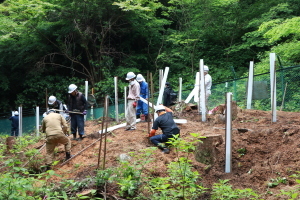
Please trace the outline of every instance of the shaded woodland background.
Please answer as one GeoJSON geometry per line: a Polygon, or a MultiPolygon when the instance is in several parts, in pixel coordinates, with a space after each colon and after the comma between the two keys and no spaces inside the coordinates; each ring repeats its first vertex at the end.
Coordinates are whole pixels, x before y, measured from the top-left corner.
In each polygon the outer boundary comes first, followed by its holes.
{"type": "MultiPolygon", "coordinates": [[[[33,0],[5,0],[0,5],[0,113],[15,110],[21,103],[25,109],[37,106],[44,107],[46,88],[48,95],[55,95],[58,99],[66,100],[67,86],[75,82],[83,92],[84,83],[86,79],[94,89],[96,99],[101,99],[107,94],[113,96],[113,76],[119,76],[120,96],[127,84],[124,79],[127,72],[141,73],[146,76],[147,71],[153,73],[153,79],[157,80],[158,70],[170,66],[170,73],[168,79],[171,84],[176,85],[179,77],[183,77],[183,85],[193,84],[195,74],[199,67],[199,59],[204,59],[204,63],[210,67],[210,72],[214,83],[245,76],[247,72],[250,60],[255,62],[255,74],[269,72],[269,53],[274,52],[278,57],[277,67],[296,65],[300,63],[300,34],[298,30],[300,26],[300,2],[296,0],[237,0],[159,1],[137,0],[128,1],[92,0],[87,1],[77,0],[49,0],[45,1],[33,0]]],[[[159,83],[154,81],[155,87],[159,83]]]]}

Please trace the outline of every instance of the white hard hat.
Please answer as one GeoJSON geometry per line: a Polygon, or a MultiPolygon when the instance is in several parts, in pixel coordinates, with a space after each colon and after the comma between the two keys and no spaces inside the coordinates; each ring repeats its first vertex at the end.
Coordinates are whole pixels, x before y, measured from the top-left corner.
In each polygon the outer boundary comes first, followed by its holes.
{"type": "Polygon", "coordinates": [[[18,111],[16,111],[15,110],[14,115],[19,115],[18,111]]]}
{"type": "Polygon", "coordinates": [[[204,71],[209,71],[209,70],[208,66],[204,65],[204,71]]]}
{"type": "Polygon", "coordinates": [[[155,112],[160,111],[164,111],[165,110],[165,106],[163,105],[160,105],[156,106],[155,112]]]}
{"type": "Polygon", "coordinates": [[[126,78],[126,80],[129,80],[136,77],[136,75],[132,72],[128,72],[126,78]]]}
{"type": "Polygon", "coordinates": [[[71,93],[77,89],[77,86],[74,84],[70,84],[72,85],[69,85],[68,89],[68,93],[71,93]]]}
{"type": "Polygon", "coordinates": [[[137,81],[140,82],[145,81],[144,77],[140,74],[138,74],[136,78],[137,81]]]}
{"type": "Polygon", "coordinates": [[[56,98],[55,96],[50,96],[48,100],[48,104],[51,105],[53,105],[57,99],[56,98]]]}

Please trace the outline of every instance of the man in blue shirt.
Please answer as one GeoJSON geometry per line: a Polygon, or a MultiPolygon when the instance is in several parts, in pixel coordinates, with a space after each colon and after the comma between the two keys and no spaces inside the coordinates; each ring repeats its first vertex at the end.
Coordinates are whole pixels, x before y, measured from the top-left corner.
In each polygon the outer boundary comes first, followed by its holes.
{"type": "Polygon", "coordinates": [[[12,121],[11,126],[12,126],[11,131],[11,136],[15,136],[18,137],[19,133],[19,115],[18,111],[15,111],[14,114],[14,116],[12,116],[8,119],[12,121]]]}
{"type": "MultiPolygon", "coordinates": [[[[144,99],[148,100],[149,97],[148,92],[148,84],[145,80],[143,76],[140,74],[138,74],[136,78],[140,85],[140,97],[144,98],[144,99]]],[[[137,118],[139,115],[142,121],[142,119],[144,115],[144,120],[147,121],[149,120],[148,111],[148,105],[140,100],[138,100],[137,111],[137,118]]]]}

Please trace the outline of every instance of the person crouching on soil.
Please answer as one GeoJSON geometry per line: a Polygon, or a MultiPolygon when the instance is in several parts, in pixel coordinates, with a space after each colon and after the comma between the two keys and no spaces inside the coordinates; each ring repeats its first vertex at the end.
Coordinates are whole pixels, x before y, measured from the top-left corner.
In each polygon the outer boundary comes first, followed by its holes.
{"type": "Polygon", "coordinates": [[[68,135],[68,126],[66,121],[60,114],[56,113],[55,114],[55,110],[49,110],[44,118],[42,122],[42,132],[47,134],[46,135],[46,170],[50,170],[54,157],[54,150],[57,144],[63,144],[65,147],[66,156],[66,160],[70,159],[71,157],[70,152],[71,146],[71,142],[69,138],[65,135],[68,135]]]}
{"type": "Polygon", "coordinates": [[[150,141],[160,149],[161,149],[163,153],[167,154],[171,151],[166,147],[167,146],[163,143],[168,142],[169,139],[174,137],[175,135],[180,134],[180,130],[177,126],[173,119],[172,110],[169,108],[162,105],[158,105],[156,109],[156,112],[158,115],[153,124],[153,126],[150,133],[149,132],[150,141]],[[155,134],[159,127],[161,129],[163,133],[164,134],[156,135],[155,134]]]}

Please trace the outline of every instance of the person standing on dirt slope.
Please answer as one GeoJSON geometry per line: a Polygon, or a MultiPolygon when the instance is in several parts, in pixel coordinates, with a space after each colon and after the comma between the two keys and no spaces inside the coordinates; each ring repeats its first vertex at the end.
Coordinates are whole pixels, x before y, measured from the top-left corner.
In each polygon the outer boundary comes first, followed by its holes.
{"type": "Polygon", "coordinates": [[[136,109],[137,101],[139,100],[140,92],[140,85],[135,79],[136,75],[132,72],[128,72],[126,78],[126,79],[129,83],[129,90],[127,98],[126,118],[126,126],[125,130],[128,131],[137,129],[136,128],[136,109]]]}
{"type": "Polygon", "coordinates": [[[12,116],[8,119],[11,120],[11,127],[12,125],[11,132],[11,136],[14,136],[18,137],[19,133],[19,115],[18,111],[15,111],[13,116],[12,116]]]}
{"type": "MultiPolygon", "coordinates": [[[[205,90],[205,99],[206,109],[207,113],[209,111],[208,108],[208,99],[211,94],[212,79],[210,75],[208,73],[209,69],[208,66],[204,65],[204,74],[205,90]]],[[[201,109],[201,105],[200,108],[200,114],[202,114],[201,109]]]]}
{"type": "Polygon", "coordinates": [[[163,105],[167,106],[167,107],[171,106],[171,98],[172,88],[169,82],[166,82],[165,85],[165,87],[163,95],[163,105]]]}
{"type": "Polygon", "coordinates": [[[71,123],[71,132],[73,135],[73,140],[77,140],[81,141],[83,139],[84,131],[84,117],[87,113],[87,101],[85,97],[82,93],[77,90],[77,86],[73,84],[70,84],[68,90],[69,95],[68,102],[68,109],[66,112],[70,111],[71,123]],[[77,134],[77,130],[78,128],[79,137],[80,138],[76,139],[77,134]],[[77,113],[71,113],[71,111],[72,111],[77,113]]]}
{"type": "Polygon", "coordinates": [[[158,105],[156,109],[156,112],[158,115],[153,124],[153,126],[150,133],[149,132],[150,141],[160,149],[161,149],[163,153],[167,154],[171,151],[166,147],[167,146],[163,143],[168,142],[169,139],[174,137],[175,135],[180,134],[180,130],[177,126],[173,119],[172,110],[168,108],[163,105],[158,105]],[[155,134],[159,127],[161,129],[163,133],[164,134],[156,135],[155,134]]]}
{"type": "MultiPolygon", "coordinates": [[[[136,78],[136,79],[140,85],[140,97],[144,98],[144,99],[148,100],[149,97],[148,92],[148,84],[145,80],[143,76],[140,74],[138,74],[136,78]]],[[[137,119],[138,117],[139,116],[144,115],[145,121],[148,121],[148,105],[142,101],[140,100],[138,100],[137,111],[137,119]]],[[[142,116],[141,119],[142,121],[142,116]]]]}
{"type": "Polygon", "coordinates": [[[54,157],[54,151],[55,147],[59,144],[63,144],[65,147],[66,156],[66,160],[70,159],[71,158],[70,151],[71,147],[71,143],[70,139],[66,136],[68,133],[68,126],[66,120],[60,114],[56,113],[55,114],[55,110],[49,110],[44,118],[42,122],[42,132],[47,134],[46,135],[46,170],[50,170],[54,157]]]}

